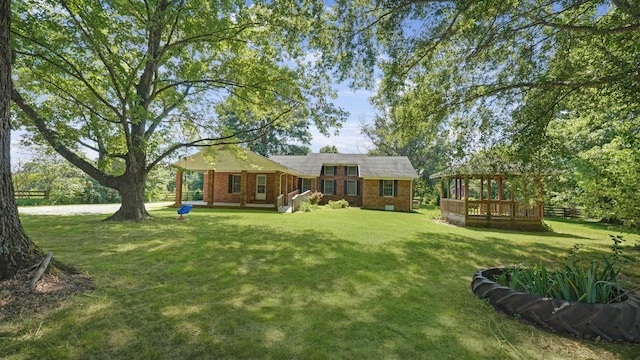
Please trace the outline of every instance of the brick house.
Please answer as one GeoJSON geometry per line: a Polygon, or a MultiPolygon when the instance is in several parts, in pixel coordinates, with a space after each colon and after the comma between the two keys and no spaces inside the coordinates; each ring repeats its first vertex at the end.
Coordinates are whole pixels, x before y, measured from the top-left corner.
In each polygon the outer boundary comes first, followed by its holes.
{"type": "Polygon", "coordinates": [[[195,171],[204,173],[203,202],[195,206],[215,207],[222,206],[282,208],[287,206],[300,194],[318,191],[324,194],[320,204],[325,204],[330,200],[346,199],[351,206],[372,209],[396,211],[412,211],[413,183],[418,176],[407,157],[397,156],[371,156],[356,154],[310,154],[302,156],[274,156],[266,158],[247,150],[241,150],[241,154],[224,151],[218,151],[215,156],[208,157],[201,152],[172,164],[178,168],[176,186],[176,205],[181,205],[182,171],[195,171]]]}

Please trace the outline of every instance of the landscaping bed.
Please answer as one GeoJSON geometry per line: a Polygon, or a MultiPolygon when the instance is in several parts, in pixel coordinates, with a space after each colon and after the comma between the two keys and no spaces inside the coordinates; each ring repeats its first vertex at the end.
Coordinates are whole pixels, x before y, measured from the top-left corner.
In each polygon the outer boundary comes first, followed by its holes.
{"type": "Polygon", "coordinates": [[[481,299],[487,299],[497,311],[559,334],[588,339],[603,340],[610,342],[621,342],[640,343],[640,300],[632,294],[627,294],[618,302],[603,304],[595,304],[574,302],[539,296],[524,292],[517,291],[499,284],[493,280],[503,272],[503,268],[492,268],[478,271],[474,274],[471,286],[474,293],[481,299]]]}

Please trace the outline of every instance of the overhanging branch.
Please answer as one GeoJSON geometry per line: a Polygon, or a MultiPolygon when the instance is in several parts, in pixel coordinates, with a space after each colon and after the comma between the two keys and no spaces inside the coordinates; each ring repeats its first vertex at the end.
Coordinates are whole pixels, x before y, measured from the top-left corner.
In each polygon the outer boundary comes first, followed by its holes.
{"type": "Polygon", "coordinates": [[[268,128],[293,111],[298,106],[295,104],[286,109],[269,121],[258,127],[245,130],[238,131],[230,135],[213,138],[204,138],[184,143],[175,144],[165,151],[152,162],[148,165],[146,170],[149,171],[165,158],[181,148],[192,147],[206,147],[220,145],[229,145],[246,143],[257,140],[268,128]],[[256,132],[258,135],[246,140],[233,140],[239,135],[256,132]]]}

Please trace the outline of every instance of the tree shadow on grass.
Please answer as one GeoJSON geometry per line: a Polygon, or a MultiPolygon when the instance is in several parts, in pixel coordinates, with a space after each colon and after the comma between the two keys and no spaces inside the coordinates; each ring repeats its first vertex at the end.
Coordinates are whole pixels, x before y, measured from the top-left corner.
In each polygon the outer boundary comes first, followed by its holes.
{"type": "MultiPolygon", "coordinates": [[[[566,262],[566,248],[563,244],[543,243],[535,243],[534,249],[522,249],[516,241],[493,237],[480,239],[453,234],[435,233],[419,233],[415,241],[406,242],[404,253],[408,256],[407,261],[413,263],[424,263],[432,276],[429,282],[432,286],[445,288],[453,297],[447,298],[445,294],[441,301],[453,302],[454,293],[464,298],[460,308],[470,307],[486,316],[471,316],[466,312],[459,316],[468,316],[470,331],[501,338],[517,347],[521,353],[518,358],[544,358],[553,354],[553,346],[548,343],[556,343],[559,353],[569,351],[566,358],[580,358],[580,352],[571,353],[568,348],[580,349],[576,344],[593,351],[600,350],[616,354],[622,358],[635,354],[634,345],[598,343],[587,340],[578,340],[553,334],[519,322],[496,313],[492,306],[477,298],[472,292],[470,287],[473,274],[478,270],[517,264],[534,264],[539,262],[557,264],[566,262]],[[548,356],[536,349],[534,344],[539,344],[551,351],[548,356]],[[510,329],[501,334],[491,333],[494,328],[503,326],[510,329]],[[531,333],[527,336],[516,336],[525,334],[531,333]],[[560,344],[566,348],[560,350],[560,344]],[[532,334],[540,335],[535,338],[532,334]]],[[[589,259],[594,259],[607,253],[592,250],[582,254],[589,259]]]]}
{"type": "Polygon", "coordinates": [[[630,235],[640,235],[640,230],[624,227],[620,225],[604,223],[603,222],[575,219],[551,218],[549,220],[560,223],[573,224],[583,226],[592,229],[612,232],[625,234],[630,235]]]}
{"type": "MultiPolygon", "coordinates": [[[[206,216],[195,216],[187,223],[160,219],[156,224],[120,229],[117,237],[107,235],[110,224],[86,226],[65,240],[48,240],[67,256],[84,252],[80,259],[96,281],[97,290],[89,296],[79,296],[63,308],[43,315],[36,321],[18,323],[0,331],[13,334],[10,341],[0,342],[0,352],[9,356],[71,358],[320,358],[500,358],[515,357],[514,351],[487,335],[487,326],[496,323],[507,330],[508,338],[522,353],[537,356],[526,343],[532,339],[523,332],[511,331],[519,326],[490,315],[492,309],[472,295],[469,287],[473,271],[481,264],[499,260],[526,258],[525,253],[514,250],[514,242],[496,237],[485,238],[480,245],[476,238],[443,233],[417,233],[414,238],[383,246],[363,246],[328,230],[289,231],[278,227],[252,225],[238,226],[232,213],[224,212],[206,216]]],[[[605,349],[622,356],[630,353],[621,347],[585,344],[594,350],[605,349]]],[[[547,245],[539,247],[540,257],[557,255],[562,246],[547,245]]],[[[544,339],[551,335],[535,334],[544,339]]]]}

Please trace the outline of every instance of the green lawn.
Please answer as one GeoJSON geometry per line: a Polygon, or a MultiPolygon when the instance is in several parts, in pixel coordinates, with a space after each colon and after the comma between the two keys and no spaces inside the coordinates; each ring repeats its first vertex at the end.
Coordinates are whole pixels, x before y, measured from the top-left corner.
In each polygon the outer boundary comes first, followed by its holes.
{"type": "MultiPolygon", "coordinates": [[[[471,276],[478,269],[509,264],[564,261],[575,242],[583,245],[583,251],[608,254],[611,243],[608,235],[621,232],[599,224],[562,221],[546,221],[555,232],[543,234],[460,228],[435,222],[438,211],[426,208],[417,213],[395,213],[354,209],[332,210],[324,208],[310,213],[281,214],[263,211],[195,210],[180,223],[174,209],[154,211],[155,221],[139,223],[102,222],[103,216],[22,216],[24,227],[36,243],[62,260],[83,268],[96,282],[96,291],[73,297],[54,310],[37,315],[23,316],[0,325],[0,355],[12,359],[107,358],[111,359],[258,358],[283,359],[479,359],[639,359],[640,345],[606,344],[561,337],[524,325],[498,314],[470,291],[471,276]]],[[[629,247],[640,241],[639,234],[624,232],[629,247]]],[[[640,271],[632,269],[630,281],[640,285],[640,271]]]]}

